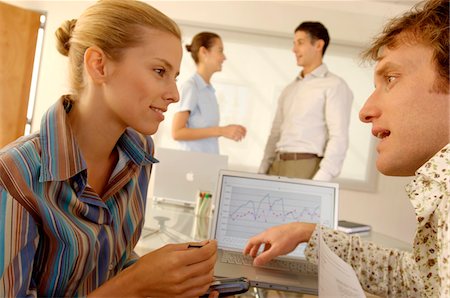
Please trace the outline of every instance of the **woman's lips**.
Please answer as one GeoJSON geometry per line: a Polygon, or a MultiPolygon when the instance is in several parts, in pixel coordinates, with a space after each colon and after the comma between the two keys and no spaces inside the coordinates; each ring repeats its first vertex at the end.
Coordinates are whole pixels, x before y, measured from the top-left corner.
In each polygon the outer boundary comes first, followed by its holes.
{"type": "Polygon", "coordinates": [[[162,121],[164,120],[164,115],[162,114],[166,111],[164,110],[162,110],[162,109],[150,106],[150,109],[156,113],[159,117],[159,120],[162,121]]]}

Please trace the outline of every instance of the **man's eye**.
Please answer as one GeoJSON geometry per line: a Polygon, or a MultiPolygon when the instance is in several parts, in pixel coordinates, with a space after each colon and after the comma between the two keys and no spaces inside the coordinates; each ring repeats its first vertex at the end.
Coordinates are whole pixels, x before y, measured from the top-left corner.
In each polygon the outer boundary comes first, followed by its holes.
{"type": "Polygon", "coordinates": [[[385,77],[385,78],[387,82],[388,83],[392,83],[397,77],[389,75],[385,77]]]}
{"type": "Polygon", "coordinates": [[[159,68],[154,70],[159,76],[163,77],[166,71],[164,68],[159,68]]]}

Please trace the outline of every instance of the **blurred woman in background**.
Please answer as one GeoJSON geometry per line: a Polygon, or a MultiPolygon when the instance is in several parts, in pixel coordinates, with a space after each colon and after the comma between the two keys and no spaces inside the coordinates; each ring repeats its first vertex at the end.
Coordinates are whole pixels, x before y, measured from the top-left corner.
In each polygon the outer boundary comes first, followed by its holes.
{"type": "Polygon", "coordinates": [[[196,73],[181,86],[181,97],[178,112],[174,115],[172,127],[172,135],[174,139],[180,143],[181,148],[185,150],[219,154],[219,150],[218,137],[224,137],[236,141],[240,141],[245,137],[246,131],[244,126],[233,124],[225,126],[219,126],[220,117],[218,104],[214,89],[210,82],[212,75],[217,72],[221,71],[222,65],[226,58],[224,54],[224,47],[221,39],[218,34],[210,32],[201,32],[194,36],[190,45],[186,45],[186,49],[190,52],[193,59],[197,67],[196,73]]]}

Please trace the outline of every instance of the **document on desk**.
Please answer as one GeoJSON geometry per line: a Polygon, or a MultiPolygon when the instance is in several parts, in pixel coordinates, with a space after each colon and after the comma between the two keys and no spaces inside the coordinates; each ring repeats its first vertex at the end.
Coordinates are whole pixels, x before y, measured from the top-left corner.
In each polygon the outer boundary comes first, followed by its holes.
{"type": "Polygon", "coordinates": [[[319,297],[361,298],[365,298],[366,297],[359,282],[355,272],[352,267],[340,258],[328,247],[321,234],[319,234],[319,291],[319,297]]]}

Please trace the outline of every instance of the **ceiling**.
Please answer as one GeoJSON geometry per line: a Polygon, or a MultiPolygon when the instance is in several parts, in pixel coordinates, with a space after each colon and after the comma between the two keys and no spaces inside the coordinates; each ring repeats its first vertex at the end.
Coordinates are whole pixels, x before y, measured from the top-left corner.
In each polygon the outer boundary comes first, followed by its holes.
{"type": "Polygon", "coordinates": [[[324,5],[327,9],[353,13],[357,12],[360,14],[387,17],[392,17],[404,13],[421,1],[417,0],[355,0],[345,1],[341,0],[309,1],[301,0],[299,1],[275,1],[279,3],[282,2],[288,5],[315,7],[324,9],[324,5]]]}

